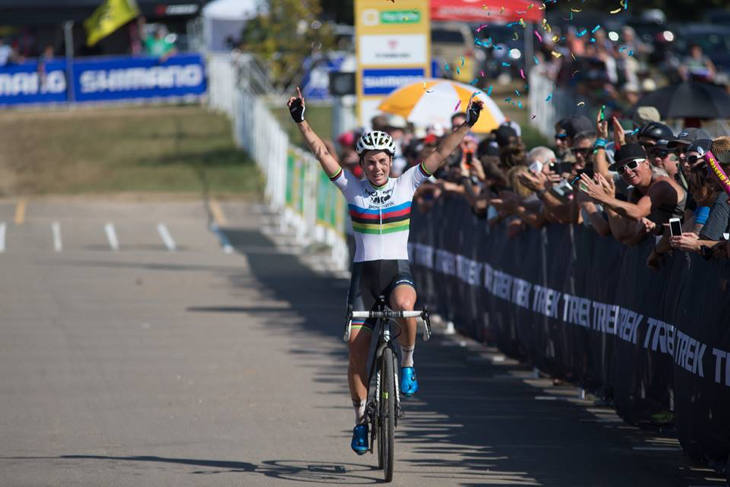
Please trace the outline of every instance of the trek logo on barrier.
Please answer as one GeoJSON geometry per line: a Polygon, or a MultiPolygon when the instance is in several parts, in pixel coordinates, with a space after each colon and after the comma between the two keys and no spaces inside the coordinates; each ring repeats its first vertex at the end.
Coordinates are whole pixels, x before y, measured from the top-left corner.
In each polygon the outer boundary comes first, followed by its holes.
{"type": "Polygon", "coordinates": [[[672,325],[616,305],[597,302],[590,299],[572,295],[529,282],[467,257],[420,243],[409,244],[409,253],[414,263],[443,274],[456,277],[472,286],[482,286],[494,296],[538,314],[600,333],[614,335],[620,339],[652,351],[670,355],[676,364],[688,372],[703,378],[706,372],[703,362],[711,353],[714,358],[714,382],[730,387],[730,352],[714,348],[708,351],[708,345],[678,330],[672,325]],[[483,272],[483,284],[480,276],[483,272]]]}

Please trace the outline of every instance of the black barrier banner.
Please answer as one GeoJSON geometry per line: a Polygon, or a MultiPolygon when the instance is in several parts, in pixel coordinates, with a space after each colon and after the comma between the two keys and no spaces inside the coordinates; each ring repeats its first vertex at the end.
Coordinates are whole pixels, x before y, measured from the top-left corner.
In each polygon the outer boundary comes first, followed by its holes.
{"type": "Polygon", "coordinates": [[[632,248],[621,245],[610,237],[600,237],[592,229],[579,226],[550,225],[539,231],[530,229],[510,239],[504,226],[493,226],[473,216],[464,199],[448,196],[437,200],[427,213],[413,211],[409,251],[420,299],[477,340],[495,343],[506,353],[528,361],[554,376],[566,378],[613,397],[619,415],[632,424],[651,423],[664,420],[673,411],[680,443],[693,456],[726,460],[730,452],[730,262],[705,260],[698,256],[679,253],[658,273],[647,268],[646,261],[654,243],[652,238],[632,248]]]}

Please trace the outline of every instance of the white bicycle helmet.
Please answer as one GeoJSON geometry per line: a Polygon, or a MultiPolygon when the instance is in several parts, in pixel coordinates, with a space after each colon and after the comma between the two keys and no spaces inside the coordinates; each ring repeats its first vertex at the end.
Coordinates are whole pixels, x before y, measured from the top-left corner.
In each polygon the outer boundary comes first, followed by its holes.
{"type": "Polygon", "coordinates": [[[356,153],[361,156],[364,152],[372,150],[377,151],[384,151],[388,153],[392,156],[396,153],[396,147],[393,138],[387,133],[380,131],[371,131],[363,134],[356,144],[356,153]]]}

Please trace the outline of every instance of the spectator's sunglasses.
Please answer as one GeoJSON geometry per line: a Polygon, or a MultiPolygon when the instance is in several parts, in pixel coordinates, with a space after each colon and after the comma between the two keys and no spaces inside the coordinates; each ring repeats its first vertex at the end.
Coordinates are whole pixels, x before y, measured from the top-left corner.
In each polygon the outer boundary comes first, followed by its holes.
{"type": "Polygon", "coordinates": [[[668,156],[671,152],[672,151],[658,149],[656,150],[649,151],[652,157],[657,157],[661,159],[663,159],[668,156]]]}
{"type": "Polygon", "coordinates": [[[628,169],[635,171],[643,160],[641,160],[637,159],[629,162],[617,168],[617,171],[619,175],[623,175],[626,171],[628,169]]]}
{"type": "Polygon", "coordinates": [[[562,139],[560,140],[567,138],[567,133],[558,133],[560,134],[555,134],[555,139],[562,139]]]}
{"type": "Polygon", "coordinates": [[[702,168],[705,166],[704,162],[704,158],[703,156],[699,156],[693,155],[694,156],[689,156],[686,160],[687,164],[690,166],[691,170],[697,170],[702,168]]]}
{"type": "Polygon", "coordinates": [[[589,155],[593,150],[593,148],[572,148],[570,149],[573,154],[580,154],[585,157],[589,155]]]}

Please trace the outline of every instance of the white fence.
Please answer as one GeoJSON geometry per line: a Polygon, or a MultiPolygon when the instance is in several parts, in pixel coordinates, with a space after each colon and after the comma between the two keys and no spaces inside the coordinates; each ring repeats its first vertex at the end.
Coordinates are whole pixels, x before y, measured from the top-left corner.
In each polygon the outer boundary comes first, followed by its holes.
{"type": "Polygon", "coordinates": [[[269,111],[266,97],[262,95],[269,90],[266,79],[251,57],[240,55],[218,54],[208,56],[209,94],[208,102],[210,109],[228,114],[233,122],[233,133],[236,144],[248,153],[257,164],[266,179],[265,196],[268,204],[280,215],[281,229],[285,231],[293,231],[300,245],[309,245],[315,243],[325,244],[331,247],[333,260],[338,269],[348,268],[349,253],[344,233],[346,214],[344,199],[336,188],[329,180],[314,157],[292,145],[275,116],[269,111]]]}

